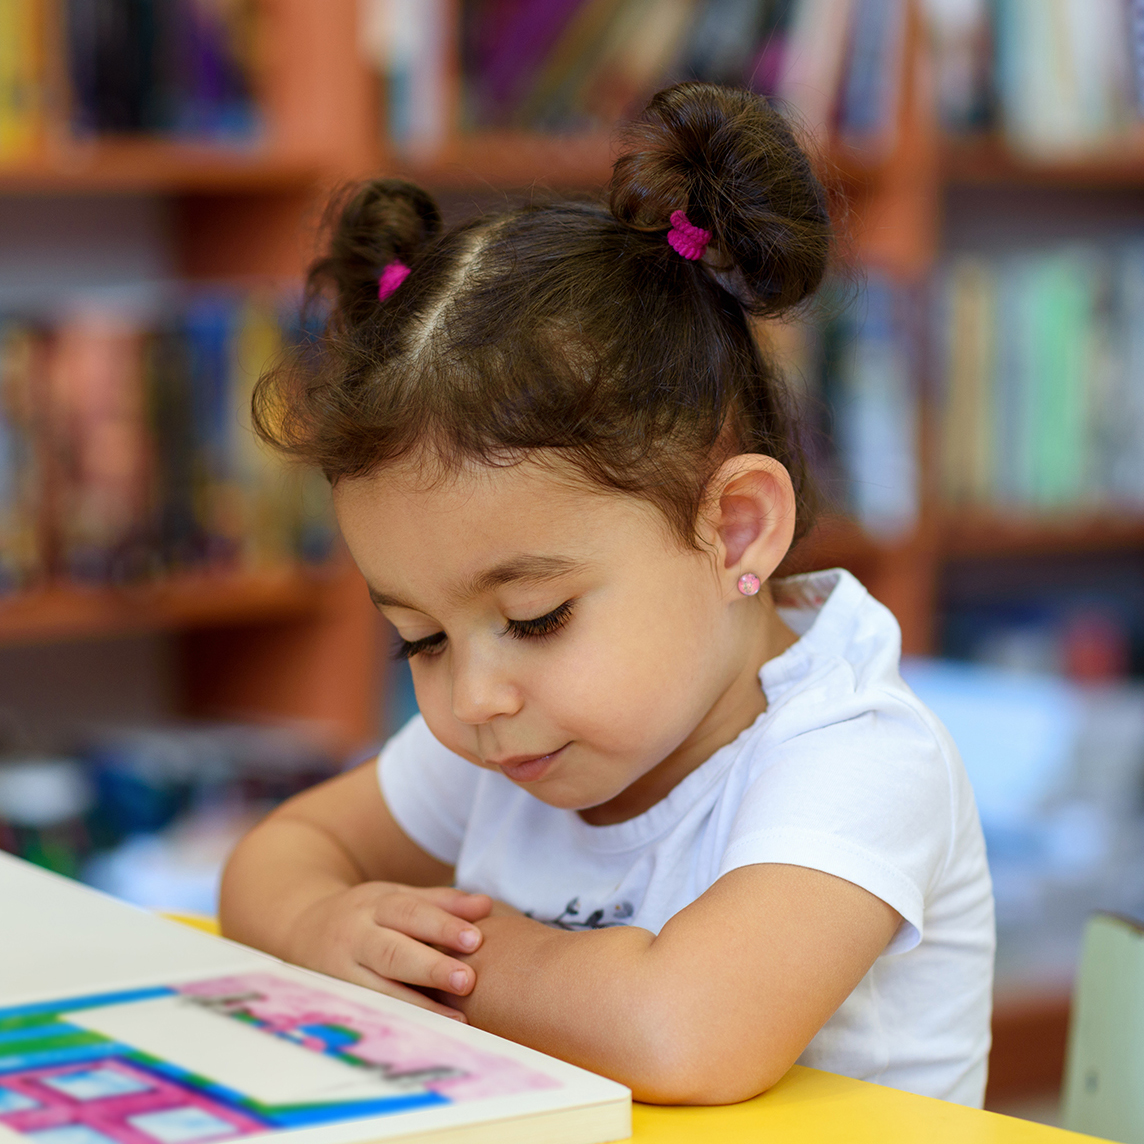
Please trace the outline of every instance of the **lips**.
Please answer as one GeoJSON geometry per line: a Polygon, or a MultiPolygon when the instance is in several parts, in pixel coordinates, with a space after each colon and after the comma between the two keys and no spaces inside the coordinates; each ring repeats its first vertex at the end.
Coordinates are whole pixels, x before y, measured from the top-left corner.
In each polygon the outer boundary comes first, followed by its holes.
{"type": "Polygon", "coordinates": [[[542,776],[562,753],[565,747],[561,747],[557,750],[544,755],[534,756],[519,755],[497,760],[487,760],[488,763],[501,769],[502,773],[513,782],[526,783],[534,781],[542,776]]]}

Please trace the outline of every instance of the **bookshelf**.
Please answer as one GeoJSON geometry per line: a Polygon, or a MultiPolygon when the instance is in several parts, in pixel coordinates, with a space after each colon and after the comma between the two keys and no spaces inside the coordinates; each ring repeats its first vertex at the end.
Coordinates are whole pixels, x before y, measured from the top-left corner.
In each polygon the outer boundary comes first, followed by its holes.
{"type": "MultiPolygon", "coordinates": [[[[313,251],[313,232],[328,188],[378,164],[375,80],[355,49],[357,6],[354,0],[274,0],[261,6],[256,91],[262,129],[249,143],[213,143],[137,135],[72,138],[64,118],[68,98],[59,81],[64,69],[59,0],[43,0],[47,91],[43,121],[32,149],[0,158],[0,198],[49,195],[65,201],[83,196],[152,195],[168,204],[177,276],[192,281],[298,280],[313,251]]],[[[381,665],[379,623],[347,554],[338,550],[325,567],[290,566],[177,573],[151,583],[122,587],[85,587],[57,581],[0,597],[0,648],[160,633],[174,642],[179,672],[179,714],[191,716],[301,717],[325,723],[333,749],[349,754],[377,739],[381,665]]]]}
{"type": "MultiPolygon", "coordinates": [[[[357,0],[265,0],[259,99],[266,126],[259,141],[247,149],[146,139],[111,139],[76,145],[52,119],[35,153],[0,164],[0,194],[149,194],[170,201],[180,273],[191,279],[298,275],[311,253],[314,226],[325,191],[346,179],[380,171],[414,178],[442,195],[464,198],[544,187],[585,193],[604,185],[613,155],[609,131],[551,136],[527,130],[461,130],[457,2],[450,0],[443,84],[447,101],[443,142],[432,153],[409,156],[383,139],[384,87],[360,51],[357,0]]],[[[184,710],[192,714],[251,712],[319,717],[335,725],[347,750],[377,736],[376,709],[384,662],[377,624],[358,578],[342,554],[326,569],[180,577],[148,588],[83,590],[59,585],[0,601],[0,645],[80,639],[139,631],[166,631],[179,645],[184,710]]],[[[1144,185],[1144,135],[1113,150],[1045,162],[1016,156],[998,139],[943,139],[933,109],[932,82],[918,4],[908,3],[894,129],[866,150],[825,144],[819,169],[845,208],[845,245],[858,262],[880,269],[908,289],[922,290],[941,252],[945,192],[952,187],[1135,190],[1144,185]]],[[[951,509],[939,501],[934,473],[933,410],[923,424],[921,509],[917,527],[892,541],[875,539],[848,520],[827,517],[789,558],[786,572],[838,564],[850,568],[900,619],[906,652],[925,653],[935,649],[941,577],[950,562],[1011,556],[1045,557],[1144,550],[1144,517],[1076,513],[1054,518],[951,509]]],[[[998,1009],[992,1095],[1051,1087],[1058,1075],[1067,1004],[1057,994],[1009,1011],[998,1009]],[[1049,1053],[1028,1055],[1028,1029],[1049,1053]]]]}

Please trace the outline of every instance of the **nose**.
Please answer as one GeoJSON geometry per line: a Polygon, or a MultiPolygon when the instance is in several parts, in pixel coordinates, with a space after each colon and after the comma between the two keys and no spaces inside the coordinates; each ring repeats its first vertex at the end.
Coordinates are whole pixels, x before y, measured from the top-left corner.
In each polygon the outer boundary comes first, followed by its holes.
{"type": "Polygon", "coordinates": [[[523,699],[519,689],[498,663],[495,655],[483,655],[470,651],[454,652],[452,666],[452,712],[460,722],[471,725],[484,724],[498,716],[513,715],[521,709],[523,699]]]}

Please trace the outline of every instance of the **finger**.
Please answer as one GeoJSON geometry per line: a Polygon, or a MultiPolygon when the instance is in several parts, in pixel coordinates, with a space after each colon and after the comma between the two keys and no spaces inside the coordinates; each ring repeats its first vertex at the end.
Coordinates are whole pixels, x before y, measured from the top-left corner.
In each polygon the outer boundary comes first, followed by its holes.
{"type": "Polygon", "coordinates": [[[464,953],[471,953],[481,945],[482,936],[478,928],[445,909],[433,904],[420,895],[403,891],[386,894],[377,901],[373,911],[373,919],[379,926],[405,934],[420,942],[464,953]]]}
{"type": "Polygon", "coordinates": [[[473,894],[450,887],[433,887],[410,889],[415,893],[441,908],[470,921],[478,921],[490,914],[493,904],[492,898],[486,894],[473,894]]]}
{"type": "Polygon", "coordinates": [[[471,991],[475,983],[475,972],[471,967],[401,932],[377,926],[365,939],[356,960],[382,977],[389,980],[420,988],[432,988],[447,993],[463,996],[471,991]]]}
{"type": "Polygon", "coordinates": [[[367,966],[355,963],[351,974],[347,976],[347,980],[438,1014],[468,1024],[466,1016],[457,1009],[441,1003],[412,988],[380,976],[367,966]]]}

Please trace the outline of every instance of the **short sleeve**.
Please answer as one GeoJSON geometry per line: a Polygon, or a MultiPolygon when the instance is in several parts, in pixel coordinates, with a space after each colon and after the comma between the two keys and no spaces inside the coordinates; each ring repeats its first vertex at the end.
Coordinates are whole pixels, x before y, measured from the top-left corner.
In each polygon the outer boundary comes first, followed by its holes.
{"type": "Polygon", "coordinates": [[[919,944],[923,933],[925,900],[948,861],[954,825],[953,788],[946,751],[926,719],[907,702],[889,698],[885,705],[838,722],[808,730],[784,742],[768,744],[739,806],[720,865],[719,876],[743,865],[781,863],[821,870],[860,886],[892,906],[905,920],[886,952],[903,953],[919,944]]]}
{"type": "Polygon", "coordinates": [[[432,734],[419,714],[387,742],[378,759],[378,777],[383,798],[398,824],[411,840],[435,858],[450,865],[456,865],[481,771],[476,766],[447,749],[432,734]]]}

